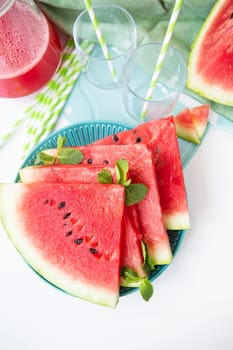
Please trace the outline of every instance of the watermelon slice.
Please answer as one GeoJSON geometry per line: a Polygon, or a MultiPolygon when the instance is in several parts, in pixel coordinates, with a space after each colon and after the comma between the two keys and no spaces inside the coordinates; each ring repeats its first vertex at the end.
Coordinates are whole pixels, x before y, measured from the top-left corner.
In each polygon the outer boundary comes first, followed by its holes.
{"type": "Polygon", "coordinates": [[[131,130],[122,132],[97,141],[95,144],[146,144],[152,153],[155,166],[158,183],[158,188],[160,197],[160,201],[164,223],[166,228],[172,230],[188,229],[190,227],[188,207],[185,187],[181,160],[175,126],[173,117],[168,117],[141,124],[131,130]]]}
{"type": "Polygon", "coordinates": [[[196,144],[200,144],[200,141],[191,112],[189,108],[186,108],[177,115],[176,116],[174,120],[175,120],[176,132],[177,136],[194,143],[196,144]]]}
{"type": "Polygon", "coordinates": [[[201,140],[205,132],[208,122],[209,112],[210,108],[208,104],[204,104],[204,105],[197,106],[192,108],[191,111],[192,117],[196,130],[198,136],[200,140],[201,140]]]}
{"type": "Polygon", "coordinates": [[[190,89],[207,98],[210,100],[226,105],[233,106],[233,100],[232,96],[233,92],[232,66],[233,58],[233,51],[232,47],[233,35],[233,22],[232,18],[233,8],[233,4],[232,0],[217,0],[200,30],[194,42],[190,53],[188,65],[188,74],[187,85],[190,89]]]}
{"type": "MultiPolygon", "coordinates": [[[[61,164],[63,165],[56,164],[58,165],[34,166],[23,167],[19,172],[20,180],[25,183],[36,183],[40,182],[53,183],[98,183],[97,175],[102,170],[103,166],[77,164],[79,165],[69,165],[61,164]]],[[[137,212],[135,205],[125,207],[123,216],[121,258],[121,267],[128,267],[132,269],[141,277],[145,277],[145,272],[143,269],[143,265],[144,261],[142,253],[142,238],[140,231],[137,212]]],[[[110,172],[114,182],[115,182],[116,176],[115,167],[109,167],[104,167],[104,168],[110,172]]],[[[130,286],[122,278],[120,283],[126,286],[130,286]]]]}
{"type": "Polygon", "coordinates": [[[190,109],[186,108],[176,115],[174,118],[176,129],[176,135],[188,141],[198,144],[200,144],[202,138],[205,132],[207,126],[209,114],[209,105],[206,104],[204,105],[197,106],[190,109]]]}
{"type": "MultiPolygon", "coordinates": [[[[151,153],[148,149],[146,145],[140,144],[135,145],[110,145],[107,147],[104,145],[97,145],[77,147],[84,155],[83,164],[89,164],[100,165],[107,164],[113,167],[118,159],[127,159],[129,164],[130,174],[133,183],[143,183],[149,188],[148,192],[145,198],[135,206],[137,206],[141,232],[144,241],[147,246],[150,257],[154,265],[158,265],[169,264],[172,259],[172,254],[168,235],[164,227],[160,204],[157,182],[154,170],[154,165],[151,153]]],[[[48,149],[43,151],[43,152],[56,157],[58,149],[48,149]]]]}
{"type": "Polygon", "coordinates": [[[124,190],[122,186],[116,185],[89,184],[39,183],[25,184],[21,183],[0,184],[0,218],[10,238],[17,249],[33,269],[54,285],[71,294],[90,301],[115,308],[118,301],[119,293],[120,262],[121,229],[124,206],[124,190]]]}

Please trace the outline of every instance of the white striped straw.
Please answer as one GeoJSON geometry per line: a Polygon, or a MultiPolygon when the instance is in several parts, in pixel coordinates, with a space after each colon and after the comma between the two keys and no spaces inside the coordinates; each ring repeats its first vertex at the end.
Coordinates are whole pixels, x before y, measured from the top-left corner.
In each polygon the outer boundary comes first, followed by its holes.
{"type": "Polygon", "coordinates": [[[149,101],[151,101],[152,97],[157,81],[158,78],[163,65],[172,35],[174,31],[175,25],[180,12],[182,6],[183,0],[176,0],[172,13],[167,29],[161,48],[157,62],[154,71],[149,87],[149,89],[145,99],[147,100],[144,104],[142,112],[140,117],[142,121],[146,116],[149,104],[149,101]]]}
{"type": "Polygon", "coordinates": [[[100,45],[102,49],[104,56],[106,59],[111,73],[114,81],[117,82],[118,80],[117,74],[115,69],[111,60],[111,56],[108,48],[103,34],[100,28],[98,20],[96,16],[92,5],[90,0],[84,0],[86,7],[94,29],[100,45]]]}

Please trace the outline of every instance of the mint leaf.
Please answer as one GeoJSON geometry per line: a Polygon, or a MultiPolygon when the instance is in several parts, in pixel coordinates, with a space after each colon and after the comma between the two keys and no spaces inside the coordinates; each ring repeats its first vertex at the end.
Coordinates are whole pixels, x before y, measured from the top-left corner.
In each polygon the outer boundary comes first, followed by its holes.
{"type": "Polygon", "coordinates": [[[144,300],[147,301],[150,299],[153,294],[153,286],[147,277],[141,277],[132,269],[126,266],[121,268],[121,276],[126,282],[131,283],[139,283],[139,287],[140,293],[144,300]]]}
{"type": "Polygon", "coordinates": [[[102,169],[97,175],[98,181],[99,183],[104,184],[110,184],[114,181],[112,181],[112,177],[110,171],[106,169],[102,169]]]}
{"type": "Polygon", "coordinates": [[[81,151],[77,149],[73,148],[64,148],[64,146],[66,142],[66,137],[59,135],[57,139],[57,147],[58,149],[57,156],[54,156],[48,155],[42,151],[42,152],[38,153],[35,161],[35,165],[41,162],[45,165],[54,164],[58,160],[60,164],[77,164],[81,163],[84,157],[81,151]]]}
{"type": "Polygon", "coordinates": [[[154,270],[154,266],[152,262],[151,258],[148,252],[148,248],[144,241],[141,242],[142,248],[142,252],[144,261],[143,268],[145,272],[149,272],[154,270]]]}
{"type": "Polygon", "coordinates": [[[131,183],[131,179],[127,180],[127,176],[129,168],[128,161],[125,159],[121,159],[116,161],[116,183],[125,186],[129,186],[129,184],[131,183]]]}
{"type": "Polygon", "coordinates": [[[56,158],[56,157],[49,155],[42,151],[41,152],[37,154],[36,159],[34,164],[36,165],[42,162],[45,165],[53,164],[55,162],[56,158]]]}
{"type": "Polygon", "coordinates": [[[143,298],[145,301],[149,301],[149,300],[153,294],[153,286],[150,281],[146,278],[145,278],[143,279],[142,279],[140,284],[139,287],[140,293],[143,298]]]}
{"type": "Polygon", "coordinates": [[[84,158],[84,157],[81,151],[77,149],[73,148],[60,148],[58,152],[57,158],[61,164],[77,164],[81,163],[84,158]]]}
{"type": "Polygon", "coordinates": [[[57,141],[57,148],[63,148],[67,140],[66,137],[59,135],[57,141]]]}
{"type": "Polygon", "coordinates": [[[124,278],[126,282],[138,282],[142,279],[141,278],[132,268],[125,266],[121,268],[121,277],[124,278]]]}
{"type": "Polygon", "coordinates": [[[148,191],[148,187],[146,185],[142,184],[130,184],[125,190],[125,204],[129,206],[137,203],[141,201],[146,195],[148,191]]]}

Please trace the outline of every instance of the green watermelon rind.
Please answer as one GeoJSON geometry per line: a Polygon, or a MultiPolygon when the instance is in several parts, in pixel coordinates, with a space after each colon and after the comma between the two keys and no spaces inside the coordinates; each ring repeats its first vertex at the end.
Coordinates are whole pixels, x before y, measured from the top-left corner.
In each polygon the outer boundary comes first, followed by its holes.
{"type": "Polygon", "coordinates": [[[174,223],[176,224],[177,230],[186,230],[190,229],[190,224],[189,217],[187,217],[187,212],[183,212],[183,214],[181,213],[179,213],[175,215],[169,215],[163,214],[163,219],[166,220],[167,228],[167,230],[172,230],[172,227],[174,227],[174,223]]]}
{"type": "MultiPolygon", "coordinates": [[[[131,129],[134,126],[130,125],[122,124],[106,120],[102,121],[94,121],[82,122],[71,126],[73,127],[64,127],[59,130],[52,133],[44,140],[40,142],[22,163],[21,168],[32,165],[35,163],[36,156],[39,152],[44,150],[44,149],[56,147],[57,137],[60,135],[67,137],[67,145],[74,146],[73,142],[75,141],[77,145],[81,146],[95,141],[99,138],[102,138],[111,134],[115,134],[119,132],[131,129]]],[[[168,231],[168,234],[171,246],[173,256],[173,260],[179,250],[185,236],[185,230],[168,231]]],[[[151,272],[149,277],[150,281],[156,280],[171,264],[165,264],[163,265],[157,265],[153,271],[151,272]]],[[[187,165],[190,158],[194,155],[197,150],[197,146],[191,148],[191,152],[186,150],[183,157],[183,166],[187,165]]],[[[134,287],[120,287],[120,297],[122,297],[138,291],[138,288],[134,287]]],[[[20,179],[18,173],[14,181],[19,183],[20,179]]],[[[55,287],[55,286],[45,279],[45,282],[50,284],[55,287]]]]}
{"type": "Polygon", "coordinates": [[[224,6],[224,2],[222,0],[218,0],[214,5],[204,23],[198,33],[197,36],[192,45],[190,54],[189,56],[187,68],[188,68],[188,75],[186,84],[188,88],[194,91],[200,95],[206,98],[215,102],[230,106],[233,106],[232,91],[227,92],[226,90],[216,85],[208,84],[203,78],[199,76],[195,66],[196,58],[198,57],[198,53],[203,39],[213,20],[217,15],[220,8],[224,6]]]}

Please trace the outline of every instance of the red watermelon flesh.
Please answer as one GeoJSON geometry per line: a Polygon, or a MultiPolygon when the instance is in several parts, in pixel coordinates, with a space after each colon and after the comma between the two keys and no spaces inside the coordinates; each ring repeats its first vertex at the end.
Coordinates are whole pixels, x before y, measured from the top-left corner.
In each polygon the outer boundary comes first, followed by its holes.
{"type": "Polygon", "coordinates": [[[112,144],[146,144],[152,153],[155,166],[158,183],[158,187],[164,223],[166,228],[171,230],[184,229],[190,228],[188,206],[181,159],[174,121],[173,117],[167,117],[138,125],[138,126],[130,130],[118,133],[117,135],[113,135],[97,141],[95,144],[103,144],[107,145],[112,144]]]}
{"type": "MultiPolygon", "coordinates": [[[[124,211],[122,233],[122,255],[123,259],[121,262],[121,266],[124,267],[126,266],[129,267],[137,273],[141,277],[145,277],[145,272],[143,268],[144,259],[142,253],[142,235],[140,234],[140,230],[137,211],[135,205],[131,206],[126,206],[124,211]]],[[[130,283],[126,282],[122,277],[121,280],[121,285],[126,287],[130,286],[130,283]]]]}
{"type": "Polygon", "coordinates": [[[29,264],[41,275],[51,283],[71,294],[90,301],[108,306],[115,307],[118,301],[119,291],[120,265],[120,253],[122,221],[124,206],[124,190],[122,186],[116,185],[89,184],[39,183],[25,184],[21,183],[0,184],[0,218],[10,238],[17,249],[29,264]]]}
{"type": "MultiPolygon", "coordinates": [[[[66,183],[98,183],[97,174],[103,169],[103,166],[87,165],[80,164],[76,165],[58,165],[34,166],[29,166],[21,169],[19,173],[21,181],[25,183],[42,182],[53,183],[51,182],[66,183]]],[[[142,238],[140,231],[138,220],[138,217],[135,205],[125,207],[123,216],[121,258],[121,267],[129,267],[135,271],[140,277],[144,277],[145,273],[142,267],[144,262],[141,243],[142,238]]],[[[110,172],[114,182],[116,178],[115,167],[104,167],[106,169],[110,172]]],[[[124,282],[124,286],[126,286],[127,282],[124,282]]]]}
{"type": "MultiPolygon", "coordinates": [[[[70,164],[57,164],[55,165],[46,165],[28,166],[20,169],[19,174],[20,180],[25,183],[38,182],[51,182],[66,183],[66,182],[73,183],[97,183],[97,174],[103,169],[103,165],[94,165],[88,166],[84,164],[68,165],[70,164]]],[[[116,179],[115,168],[106,166],[105,168],[110,172],[114,183],[116,179]]]]}
{"type": "MultiPolygon", "coordinates": [[[[131,178],[133,183],[143,183],[149,188],[148,192],[145,198],[136,205],[138,212],[139,219],[143,240],[147,245],[149,254],[154,265],[158,265],[169,264],[172,259],[172,254],[168,235],[164,227],[160,204],[157,181],[154,169],[154,165],[151,153],[145,144],[138,144],[136,145],[110,145],[107,147],[104,145],[96,145],[77,147],[76,148],[82,151],[84,158],[83,163],[87,164],[102,165],[107,163],[110,166],[114,166],[116,161],[123,158],[128,160],[131,178]]],[[[55,156],[57,155],[57,149],[47,149],[42,152],[55,156]]]]}
{"type": "Polygon", "coordinates": [[[190,53],[188,65],[188,73],[187,86],[199,94],[209,99],[226,105],[233,106],[232,92],[233,92],[232,66],[233,58],[233,49],[232,45],[233,35],[233,23],[232,18],[233,8],[233,4],[232,0],[219,0],[215,2],[208,16],[204,22],[192,46],[192,49],[190,53]]]}
{"type": "Polygon", "coordinates": [[[203,72],[203,75],[208,77],[209,84],[215,84],[221,82],[226,89],[232,92],[233,88],[233,83],[231,78],[232,74],[232,67],[230,63],[232,63],[232,35],[230,35],[229,30],[232,34],[233,27],[232,20],[231,16],[233,12],[233,5],[231,0],[224,1],[222,0],[218,2],[222,4],[218,8],[218,12],[216,12],[216,16],[212,20],[211,26],[206,33],[206,37],[210,36],[211,40],[205,40],[202,44],[201,50],[199,52],[199,57],[197,63],[197,69],[201,72],[203,72]],[[205,54],[205,60],[203,63],[203,57],[205,54]],[[206,56],[207,52],[209,54],[206,56]]]}
{"type": "Polygon", "coordinates": [[[208,104],[205,104],[191,108],[191,112],[194,125],[195,125],[196,131],[198,135],[198,136],[200,140],[203,136],[207,126],[208,121],[209,113],[210,108],[208,104]]]}

